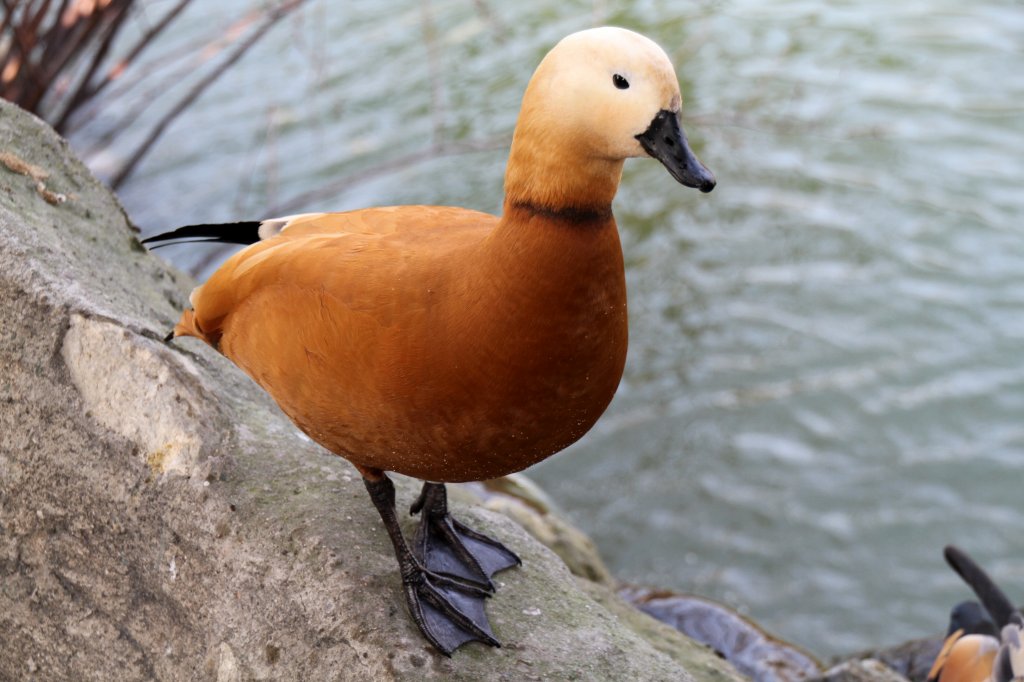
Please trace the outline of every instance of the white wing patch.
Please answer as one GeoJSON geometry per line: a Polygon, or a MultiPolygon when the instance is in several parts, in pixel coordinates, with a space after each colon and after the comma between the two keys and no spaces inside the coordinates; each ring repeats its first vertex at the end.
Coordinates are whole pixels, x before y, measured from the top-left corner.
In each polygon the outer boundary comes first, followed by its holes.
{"type": "Polygon", "coordinates": [[[258,231],[259,236],[261,240],[265,240],[277,235],[287,228],[292,223],[298,220],[317,217],[323,215],[323,213],[308,213],[304,214],[298,214],[276,218],[268,219],[261,222],[258,231]]]}

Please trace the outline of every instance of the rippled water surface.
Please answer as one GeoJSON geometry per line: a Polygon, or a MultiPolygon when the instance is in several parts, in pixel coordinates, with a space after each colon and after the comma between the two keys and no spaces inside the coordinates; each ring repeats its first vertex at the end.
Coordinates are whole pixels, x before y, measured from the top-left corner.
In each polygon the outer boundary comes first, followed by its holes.
{"type": "MultiPolygon", "coordinates": [[[[710,595],[740,608],[776,633],[824,656],[940,631],[952,603],[967,595],[941,561],[941,545],[954,540],[976,553],[1019,601],[1024,601],[1024,509],[1020,493],[1024,435],[1024,5],[1011,1],[713,2],[329,2],[312,0],[305,12],[285,22],[172,127],[121,195],[134,219],[146,230],[288,211],[403,203],[457,204],[495,212],[500,206],[504,151],[524,85],[539,58],[563,33],[605,22],[633,27],[657,39],[678,64],[686,102],[684,121],[700,157],[718,174],[719,187],[708,196],[679,187],[655,161],[630,162],[617,203],[630,285],[631,346],[625,379],[608,414],[582,442],[530,471],[596,540],[616,573],[624,579],[710,595]],[[448,141],[476,141],[485,151],[424,159],[417,153],[448,141]],[[291,203],[303,191],[334,182],[322,196],[291,203]]],[[[235,1],[195,7],[161,49],[171,50],[235,16],[246,3],[235,1]]],[[[101,173],[124,150],[116,147],[92,159],[101,173]]],[[[75,139],[84,148],[103,125],[102,118],[75,139]]],[[[178,253],[179,263],[194,267],[198,256],[178,253]]]]}

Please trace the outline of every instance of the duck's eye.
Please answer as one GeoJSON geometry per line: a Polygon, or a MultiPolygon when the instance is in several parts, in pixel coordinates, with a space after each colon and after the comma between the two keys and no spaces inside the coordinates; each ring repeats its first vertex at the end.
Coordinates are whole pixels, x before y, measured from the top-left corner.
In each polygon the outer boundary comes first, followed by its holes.
{"type": "Polygon", "coordinates": [[[621,89],[628,89],[630,85],[626,78],[619,74],[613,74],[613,82],[616,88],[621,89]]]}

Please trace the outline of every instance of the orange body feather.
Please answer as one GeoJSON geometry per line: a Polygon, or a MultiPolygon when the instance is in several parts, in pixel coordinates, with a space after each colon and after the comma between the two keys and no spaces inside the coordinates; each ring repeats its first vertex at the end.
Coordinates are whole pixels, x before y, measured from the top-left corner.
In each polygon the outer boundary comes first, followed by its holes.
{"type": "Polygon", "coordinates": [[[503,218],[460,208],[411,206],[317,215],[234,255],[193,296],[194,313],[186,310],[176,330],[216,345],[274,397],[286,414],[318,443],[367,470],[389,470],[433,481],[480,480],[520,470],[570,445],[588,430],[610,402],[622,374],[627,344],[627,319],[623,263],[617,230],[611,216],[579,222],[509,207],[503,218]]]}
{"type": "Polygon", "coordinates": [[[927,678],[928,682],[989,682],[994,662],[1000,644],[999,640],[989,635],[977,634],[965,634],[959,629],[947,638],[927,678]]]}

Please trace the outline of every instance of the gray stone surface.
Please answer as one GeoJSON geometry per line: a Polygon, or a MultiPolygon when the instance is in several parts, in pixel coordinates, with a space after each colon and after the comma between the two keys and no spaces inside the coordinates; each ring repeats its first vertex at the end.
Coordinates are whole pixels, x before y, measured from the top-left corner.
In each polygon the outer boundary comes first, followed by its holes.
{"type": "Polygon", "coordinates": [[[881,661],[869,658],[844,661],[834,666],[827,671],[819,678],[815,678],[808,682],[908,682],[906,677],[898,673],[881,661]]]}
{"type": "Polygon", "coordinates": [[[475,494],[475,500],[483,503],[484,507],[509,517],[522,527],[531,535],[558,555],[574,575],[613,589],[617,587],[617,582],[603,562],[596,546],[590,537],[568,522],[542,490],[521,473],[479,483],[467,484],[462,488],[475,494]]]}
{"type": "Polygon", "coordinates": [[[941,649],[945,638],[941,635],[936,635],[932,637],[912,640],[896,646],[871,650],[858,653],[848,657],[852,660],[868,658],[878,660],[913,682],[924,682],[941,649]]]}
{"type": "MultiPolygon", "coordinates": [[[[354,469],[300,435],[260,390],[223,358],[193,339],[167,346],[159,341],[185,303],[192,282],[143,250],[119,205],[44,124],[0,100],[0,152],[49,173],[44,194],[36,179],[0,164],[0,639],[0,679],[94,679],[241,680],[256,679],[651,680],[736,679],[729,668],[706,657],[692,663],[672,646],[671,633],[661,628],[656,647],[596,598],[615,598],[596,583],[584,592],[559,558],[501,514],[456,502],[456,513],[520,553],[525,566],[499,575],[500,590],[487,607],[503,649],[467,646],[448,659],[433,653],[407,617],[391,547],[354,469]],[[68,199],[51,204],[54,192],[68,199]]],[[[414,481],[398,481],[401,505],[412,502],[414,481]]]]}

